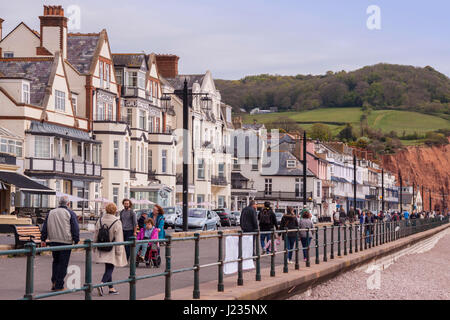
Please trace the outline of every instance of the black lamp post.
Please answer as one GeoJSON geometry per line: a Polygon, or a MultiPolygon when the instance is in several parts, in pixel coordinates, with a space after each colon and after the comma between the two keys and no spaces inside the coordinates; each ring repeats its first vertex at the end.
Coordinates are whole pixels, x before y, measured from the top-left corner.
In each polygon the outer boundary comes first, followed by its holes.
{"type": "Polygon", "coordinates": [[[384,178],[384,169],[382,169],[382,210],[384,214],[385,208],[385,195],[384,178]]]}
{"type": "Polygon", "coordinates": [[[179,90],[176,90],[172,93],[168,93],[164,94],[162,99],[165,105],[166,111],[167,112],[170,106],[169,106],[171,99],[170,95],[174,95],[182,97],[183,105],[183,231],[188,231],[188,194],[189,190],[188,181],[188,174],[189,152],[188,148],[189,136],[189,96],[202,96],[202,104],[209,104],[210,100],[207,93],[193,93],[192,89],[188,90],[188,83],[186,78],[185,80],[183,89],[179,90]]]}
{"type": "Polygon", "coordinates": [[[307,136],[306,131],[304,131],[303,144],[303,202],[305,207],[306,207],[307,201],[307,136]]]}
{"type": "MultiPolygon", "coordinates": [[[[353,167],[354,179],[353,191],[354,193],[354,209],[356,212],[357,204],[357,161],[356,154],[355,152],[353,159],[353,163],[354,169],[353,167]]],[[[364,209],[363,207],[362,209],[364,209]]],[[[356,150],[355,151],[356,153],[356,150]]]]}
{"type": "Polygon", "coordinates": [[[403,201],[402,197],[403,193],[402,188],[403,190],[403,182],[401,172],[399,171],[400,188],[400,195],[399,193],[400,199],[399,198],[400,204],[400,213],[403,213],[403,204],[402,199],[403,201]]]}
{"type": "Polygon", "coordinates": [[[429,192],[430,207],[430,212],[434,211],[432,209],[432,190],[430,187],[429,192]]]}

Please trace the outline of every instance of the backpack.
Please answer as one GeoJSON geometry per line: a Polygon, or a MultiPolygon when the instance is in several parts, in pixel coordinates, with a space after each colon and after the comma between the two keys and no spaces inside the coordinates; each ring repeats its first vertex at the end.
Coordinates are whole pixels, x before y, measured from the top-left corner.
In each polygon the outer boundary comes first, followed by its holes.
{"type": "MultiPolygon", "coordinates": [[[[110,241],[109,232],[110,228],[119,220],[115,220],[109,227],[105,224],[102,224],[101,219],[100,220],[100,228],[98,232],[97,239],[96,243],[107,243],[114,242],[115,239],[112,240],[114,241],[110,241]]],[[[109,247],[98,247],[97,249],[100,251],[106,252],[110,252],[111,251],[113,247],[111,246],[107,246],[109,247]]]]}
{"type": "Polygon", "coordinates": [[[266,208],[264,208],[261,213],[261,216],[260,223],[264,225],[270,225],[271,223],[271,218],[269,210],[266,208]]]}

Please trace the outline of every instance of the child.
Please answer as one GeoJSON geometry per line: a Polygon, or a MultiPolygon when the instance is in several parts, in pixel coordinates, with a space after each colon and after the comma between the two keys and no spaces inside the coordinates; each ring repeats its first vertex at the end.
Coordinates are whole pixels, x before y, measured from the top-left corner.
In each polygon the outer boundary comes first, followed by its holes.
{"type": "MultiPolygon", "coordinates": [[[[139,241],[144,240],[157,240],[158,238],[159,229],[154,227],[154,220],[151,218],[149,218],[145,220],[145,228],[142,228],[137,236],[137,240],[139,241]]],[[[136,254],[139,254],[139,251],[141,251],[139,258],[140,262],[144,262],[148,246],[148,243],[144,243],[142,244],[138,244],[136,248],[136,254]]]]}

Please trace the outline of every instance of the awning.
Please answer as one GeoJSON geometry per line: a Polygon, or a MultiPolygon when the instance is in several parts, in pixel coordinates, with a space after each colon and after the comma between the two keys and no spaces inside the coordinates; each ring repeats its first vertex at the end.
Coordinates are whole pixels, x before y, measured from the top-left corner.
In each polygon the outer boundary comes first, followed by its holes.
{"type": "Polygon", "coordinates": [[[55,195],[56,193],[55,191],[45,186],[38,183],[23,175],[16,173],[17,172],[0,171],[0,181],[1,181],[7,184],[13,185],[20,189],[20,191],[28,193],[39,194],[44,194],[55,195]]]}

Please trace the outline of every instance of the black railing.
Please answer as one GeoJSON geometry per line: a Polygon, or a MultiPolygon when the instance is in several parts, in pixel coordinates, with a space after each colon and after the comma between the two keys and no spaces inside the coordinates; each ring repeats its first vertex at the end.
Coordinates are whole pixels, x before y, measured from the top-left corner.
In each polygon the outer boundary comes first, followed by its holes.
{"type": "Polygon", "coordinates": [[[83,244],[52,247],[37,248],[33,241],[25,245],[25,249],[4,251],[0,251],[0,256],[27,255],[25,286],[25,293],[21,300],[36,300],[84,291],[86,300],[92,300],[92,289],[116,284],[129,283],[129,300],[136,300],[136,285],[137,281],[160,277],[165,277],[165,300],[171,300],[172,286],[172,278],[173,274],[194,271],[193,299],[200,299],[200,270],[212,267],[218,267],[218,292],[224,292],[224,263],[238,263],[237,286],[244,286],[243,271],[243,262],[247,260],[254,260],[256,265],[255,281],[262,281],[261,270],[261,259],[270,257],[270,277],[276,277],[275,257],[282,254],[284,258],[283,265],[283,273],[289,273],[288,260],[289,253],[295,254],[295,270],[300,270],[299,254],[302,250],[306,256],[305,263],[307,269],[311,266],[311,248],[313,248],[315,264],[335,259],[334,253],[336,245],[339,258],[342,254],[341,246],[345,255],[347,255],[362,251],[407,237],[411,235],[435,228],[449,223],[449,217],[432,219],[422,219],[391,222],[377,222],[372,224],[356,225],[358,224],[307,229],[275,230],[262,232],[246,233],[238,232],[225,235],[222,230],[212,235],[201,235],[197,233],[190,237],[174,238],[168,234],[166,239],[137,241],[134,236],[130,241],[107,243],[93,243],[91,239],[85,240],[83,244]],[[35,295],[34,290],[34,280],[35,262],[37,255],[43,252],[52,252],[76,249],[83,249],[85,253],[85,280],[81,288],[43,294],[35,295]],[[111,246],[130,246],[130,270],[128,279],[96,284],[92,283],[92,253],[94,248],[111,246]],[[149,243],[161,243],[165,244],[165,267],[164,272],[140,276],[136,276],[136,245],[149,243]],[[174,270],[171,263],[172,255],[172,243],[182,241],[195,241],[194,260],[193,266],[174,270]],[[273,244],[278,236],[295,233],[296,239],[294,248],[288,249],[285,241],[284,250],[274,251],[276,246],[272,245],[268,254],[261,254],[268,249],[260,247],[260,236],[269,234],[273,244]],[[217,262],[204,265],[200,265],[200,241],[218,237],[219,246],[217,262]],[[234,260],[224,260],[223,248],[225,236],[239,236],[238,258],[234,260]],[[243,236],[251,236],[256,237],[254,254],[249,257],[243,258],[243,236]],[[298,245],[303,232],[303,237],[312,239],[306,247],[298,245]],[[319,235],[323,231],[324,236],[320,244],[319,235]],[[323,248],[322,260],[320,258],[319,248],[323,248]],[[327,232],[330,228],[331,235],[329,242],[327,232]],[[337,241],[334,240],[337,233],[337,241]]]}
{"type": "Polygon", "coordinates": [[[228,184],[226,177],[222,176],[211,176],[211,183],[212,185],[223,186],[227,186],[228,184]]]}

